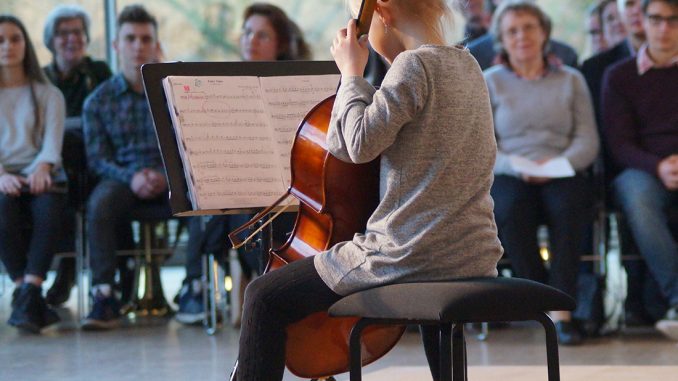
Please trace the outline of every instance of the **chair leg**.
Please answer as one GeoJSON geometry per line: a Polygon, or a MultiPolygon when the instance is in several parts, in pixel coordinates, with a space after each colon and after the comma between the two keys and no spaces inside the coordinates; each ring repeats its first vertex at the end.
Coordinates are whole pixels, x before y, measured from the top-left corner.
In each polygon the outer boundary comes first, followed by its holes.
{"type": "Polygon", "coordinates": [[[477,340],[481,341],[485,341],[488,337],[489,333],[489,323],[487,322],[483,322],[481,323],[480,324],[480,331],[476,336],[477,340]]]}
{"type": "Polygon", "coordinates": [[[203,327],[206,333],[211,336],[215,334],[217,330],[216,321],[211,319],[211,315],[208,311],[210,298],[212,298],[210,294],[211,290],[211,285],[212,281],[210,268],[209,265],[209,260],[206,255],[201,256],[202,269],[201,284],[202,298],[203,304],[205,307],[205,311],[206,313],[203,319],[203,327]]]}
{"type": "Polygon", "coordinates": [[[362,381],[361,368],[362,364],[361,353],[361,334],[363,329],[371,323],[369,319],[360,319],[354,325],[351,331],[349,344],[350,364],[349,362],[350,381],[362,381]]]}
{"type": "Polygon", "coordinates": [[[550,381],[560,381],[558,346],[557,336],[554,323],[547,314],[544,312],[538,315],[535,320],[539,321],[541,323],[545,330],[547,353],[548,379],[550,381]]]}
{"type": "MultiPolygon", "coordinates": [[[[452,356],[453,360],[452,367],[454,381],[467,381],[467,370],[466,347],[464,332],[464,323],[455,323],[452,335],[452,356]]],[[[449,331],[449,325],[448,327],[448,333],[449,331]]],[[[446,369],[445,372],[449,372],[446,369]]]]}
{"type": "Polygon", "coordinates": [[[441,381],[452,381],[452,355],[453,357],[452,348],[452,330],[451,323],[441,323],[439,326],[439,376],[441,381]]]}
{"type": "Polygon", "coordinates": [[[4,294],[6,290],[6,284],[5,280],[4,267],[2,263],[0,263],[0,297],[4,296],[4,294]]]}
{"type": "Polygon", "coordinates": [[[203,283],[203,305],[204,303],[206,313],[204,323],[205,330],[208,335],[214,335],[218,329],[217,305],[219,302],[219,286],[218,265],[213,254],[210,254],[202,257],[203,263],[203,279],[206,279],[203,283]]]}

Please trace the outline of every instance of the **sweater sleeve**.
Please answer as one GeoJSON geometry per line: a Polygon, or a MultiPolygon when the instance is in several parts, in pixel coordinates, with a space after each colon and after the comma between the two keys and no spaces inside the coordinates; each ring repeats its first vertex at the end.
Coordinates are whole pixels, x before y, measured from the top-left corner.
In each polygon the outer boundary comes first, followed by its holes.
{"type": "Polygon", "coordinates": [[[383,81],[380,89],[376,90],[362,77],[343,77],[342,82],[335,101],[327,137],[328,150],[339,159],[347,162],[360,163],[368,162],[376,158],[394,142],[402,126],[410,121],[424,107],[427,91],[427,77],[423,65],[417,56],[411,52],[403,52],[396,59],[383,81]]]}
{"type": "Polygon", "coordinates": [[[621,88],[624,78],[621,65],[615,69],[606,71],[603,82],[602,105],[605,138],[612,158],[623,167],[628,167],[643,170],[653,175],[657,176],[657,168],[662,158],[642,148],[637,133],[633,106],[627,96],[621,88]]]}
{"type": "Polygon", "coordinates": [[[569,147],[563,152],[563,156],[568,160],[574,169],[580,171],[585,169],[591,165],[595,159],[599,151],[599,140],[592,103],[591,96],[583,76],[579,73],[573,71],[574,75],[573,80],[573,85],[574,93],[572,110],[574,127],[572,141],[569,147]]]}
{"type": "Polygon", "coordinates": [[[38,164],[43,163],[48,163],[53,164],[55,170],[61,166],[61,152],[63,140],[65,124],[65,101],[63,96],[57,88],[50,85],[45,90],[42,118],[44,127],[44,131],[41,148],[38,154],[26,170],[29,174],[34,171],[38,164]]]}

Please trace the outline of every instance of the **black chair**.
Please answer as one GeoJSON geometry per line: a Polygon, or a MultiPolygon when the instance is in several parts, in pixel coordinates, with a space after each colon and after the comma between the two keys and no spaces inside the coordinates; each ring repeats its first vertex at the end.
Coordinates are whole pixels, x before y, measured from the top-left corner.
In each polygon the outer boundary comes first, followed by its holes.
{"type": "Polygon", "coordinates": [[[343,317],[360,317],[350,333],[350,381],[361,381],[361,332],[367,325],[412,324],[437,325],[440,333],[440,380],[445,381],[467,381],[466,350],[463,324],[478,322],[503,322],[535,320],[541,323],[545,330],[549,381],[559,381],[559,365],[557,337],[554,325],[546,311],[574,310],[575,302],[571,297],[556,289],[530,280],[514,278],[472,278],[442,282],[410,283],[394,284],[370,289],[349,295],[336,302],[329,310],[330,316],[343,317]]]}

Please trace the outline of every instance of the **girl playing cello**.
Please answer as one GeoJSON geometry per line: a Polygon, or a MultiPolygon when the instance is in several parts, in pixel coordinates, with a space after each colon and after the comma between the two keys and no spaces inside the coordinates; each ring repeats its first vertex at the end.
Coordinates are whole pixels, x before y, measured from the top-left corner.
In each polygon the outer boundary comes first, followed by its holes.
{"type": "MultiPolygon", "coordinates": [[[[293,262],[254,280],[246,290],[236,380],[282,380],[285,361],[286,326],[316,312],[325,310],[344,295],[361,290],[390,283],[445,280],[478,276],[496,276],[496,264],[502,254],[493,215],[493,203],[489,193],[496,150],[488,93],[478,64],[466,50],[444,45],[443,21],[450,13],[445,0],[378,0],[369,35],[370,45],[392,65],[378,91],[361,77],[368,58],[367,37],[358,38],[354,19],[338,33],[330,50],[343,76],[335,101],[327,139],[329,151],[340,160],[352,163],[365,163],[381,156],[379,204],[367,223],[366,230],[318,255],[293,262]]],[[[356,12],[361,1],[351,0],[350,4],[356,12]]],[[[433,341],[425,331],[425,344],[433,341]]]]}

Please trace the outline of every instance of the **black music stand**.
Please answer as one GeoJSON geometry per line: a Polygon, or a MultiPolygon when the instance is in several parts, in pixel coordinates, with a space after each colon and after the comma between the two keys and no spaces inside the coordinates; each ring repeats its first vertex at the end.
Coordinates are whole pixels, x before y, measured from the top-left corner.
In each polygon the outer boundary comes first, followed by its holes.
{"type": "MultiPolygon", "coordinates": [[[[162,80],[168,76],[256,76],[260,77],[302,75],[341,74],[333,61],[277,61],[273,62],[183,62],[144,64],[141,69],[145,92],[153,120],[163,163],[166,169],[172,215],[179,216],[212,215],[221,214],[255,214],[258,209],[246,208],[201,210],[193,210],[188,193],[188,187],[175,133],[171,120],[170,112],[163,88],[162,80]]],[[[210,255],[204,267],[210,279],[207,281],[212,297],[209,317],[205,323],[207,334],[215,334],[217,325],[215,297],[217,293],[216,286],[214,256],[210,255]]],[[[272,245],[272,236],[271,223],[262,233],[261,244],[263,253],[267,253],[272,245]]]]}
{"type": "Polygon", "coordinates": [[[144,64],[141,69],[146,96],[152,115],[164,166],[166,167],[172,213],[177,216],[185,216],[203,214],[224,214],[251,213],[253,209],[218,209],[197,211],[193,210],[188,194],[188,188],[172,124],[162,83],[163,79],[168,76],[256,76],[260,77],[306,75],[341,74],[333,61],[276,61],[272,62],[200,62],[186,63],[182,62],[168,63],[144,64]]]}

